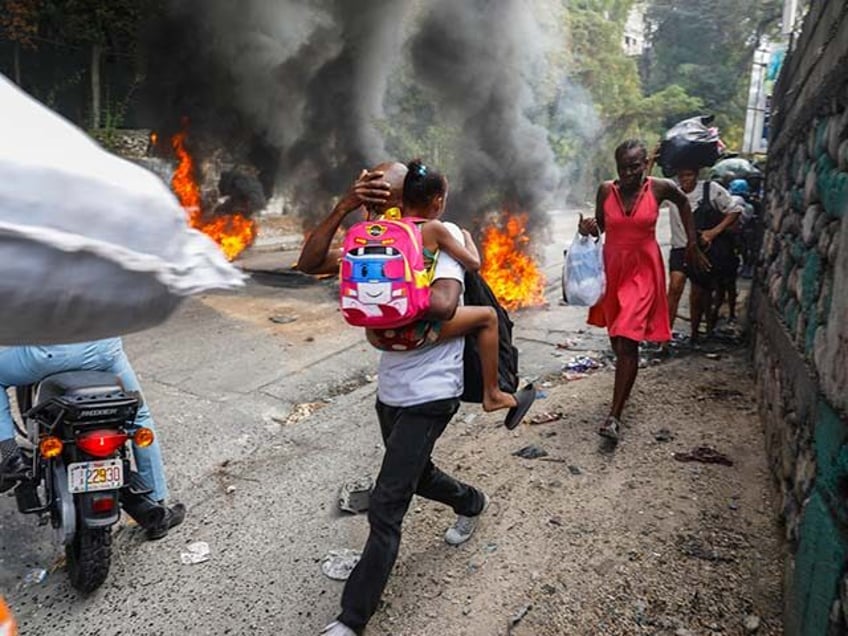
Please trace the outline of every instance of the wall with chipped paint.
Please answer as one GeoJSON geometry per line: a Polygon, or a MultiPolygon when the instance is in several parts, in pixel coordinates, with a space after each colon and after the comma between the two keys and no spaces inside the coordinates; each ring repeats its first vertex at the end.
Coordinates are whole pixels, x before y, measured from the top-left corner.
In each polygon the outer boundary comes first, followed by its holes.
{"type": "Polygon", "coordinates": [[[848,221],[848,113],[848,1],[826,0],[812,5],[802,32],[788,56],[775,92],[765,198],[765,233],[752,298],[754,360],[760,409],[772,471],[781,489],[781,514],[789,547],[785,581],[785,628],[788,635],[831,636],[848,634],[848,390],[848,221]]]}

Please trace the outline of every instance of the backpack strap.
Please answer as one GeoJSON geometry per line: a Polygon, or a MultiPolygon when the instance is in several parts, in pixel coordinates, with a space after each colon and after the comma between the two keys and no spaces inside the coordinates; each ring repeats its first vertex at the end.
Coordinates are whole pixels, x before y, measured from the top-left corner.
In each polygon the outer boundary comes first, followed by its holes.
{"type": "Polygon", "coordinates": [[[710,198],[710,191],[711,183],[709,180],[705,180],[703,184],[703,190],[702,201],[705,202],[707,206],[712,207],[712,204],[710,198]]]}

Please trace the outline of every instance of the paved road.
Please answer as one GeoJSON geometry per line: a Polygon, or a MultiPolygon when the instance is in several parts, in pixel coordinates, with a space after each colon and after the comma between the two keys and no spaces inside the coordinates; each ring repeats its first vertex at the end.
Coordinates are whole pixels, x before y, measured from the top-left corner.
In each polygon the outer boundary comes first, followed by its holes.
{"type": "MultiPolygon", "coordinates": [[[[161,542],[144,542],[137,527],[123,526],[115,536],[113,568],[104,587],[85,599],[69,588],[63,570],[53,571],[43,583],[24,587],[20,581],[34,568],[53,569],[61,553],[51,542],[49,527],[39,527],[34,518],[17,515],[12,497],[0,497],[0,591],[10,599],[25,634],[276,634],[285,636],[315,633],[336,612],[341,586],[321,576],[318,562],[330,549],[362,546],[367,528],[364,518],[342,516],[334,510],[338,487],[347,479],[375,473],[382,450],[373,413],[375,353],[364,345],[359,331],[341,326],[331,283],[307,284],[295,277],[265,276],[262,285],[254,282],[238,293],[191,299],[165,326],[126,338],[126,345],[157,420],[173,494],[189,506],[187,523],[161,542]],[[202,539],[211,545],[211,561],[194,567],[180,564],[180,553],[186,544],[202,539]],[[321,401],[320,411],[298,421],[299,405],[321,401]]],[[[549,345],[582,330],[585,310],[558,306],[561,253],[576,223],[576,211],[556,213],[551,234],[556,240],[546,249],[550,308],[519,313],[516,333],[525,376],[538,377],[559,370],[563,356],[549,345]]],[[[579,335],[587,350],[604,346],[602,332],[579,335]]]]}

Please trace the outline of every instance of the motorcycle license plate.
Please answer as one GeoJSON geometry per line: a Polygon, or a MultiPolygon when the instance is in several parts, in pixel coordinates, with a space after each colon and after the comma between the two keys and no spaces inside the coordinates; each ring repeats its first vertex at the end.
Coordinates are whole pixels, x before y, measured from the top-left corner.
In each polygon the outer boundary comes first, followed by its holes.
{"type": "Polygon", "coordinates": [[[71,493],[79,493],[118,489],[124,485],[123,470],[123,462],[120,458],[96,461],[75,463],[68,465],[68,473],[69,489],[71,493]]]}

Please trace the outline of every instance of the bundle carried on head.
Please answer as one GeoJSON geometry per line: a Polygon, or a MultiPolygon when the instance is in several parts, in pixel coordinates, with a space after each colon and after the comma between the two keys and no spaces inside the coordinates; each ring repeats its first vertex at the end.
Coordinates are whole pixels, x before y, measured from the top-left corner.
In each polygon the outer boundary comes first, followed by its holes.
{"type": "Polygon", "coordinates": [[[710,126],[714,118],[711,114],[690,118],[679,122],[668,130],[661,144],[658,161],[665,176],[673,176],[681,169],[699,169],[709,167],[715,164],[725,148],[720,138],[718,129],[710,126]]]}

